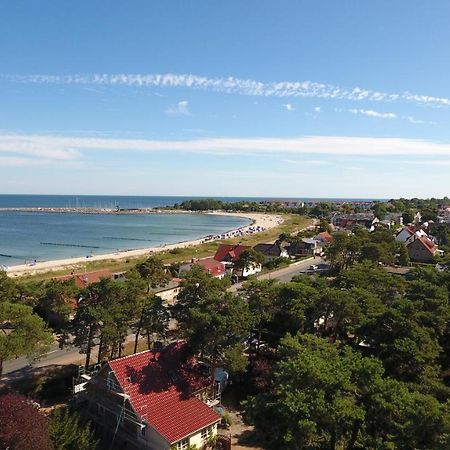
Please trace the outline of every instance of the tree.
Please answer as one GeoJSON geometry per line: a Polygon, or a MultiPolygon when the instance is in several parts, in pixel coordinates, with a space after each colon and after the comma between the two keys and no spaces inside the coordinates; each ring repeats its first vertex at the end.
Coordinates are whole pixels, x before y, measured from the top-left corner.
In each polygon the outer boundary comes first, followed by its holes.
{"type": "Polygon", "coordinates": [[[169,270],[165,267],[161,260],[155,257],[149,257],[144,262],[137,265],[136,268],[137,271],[140,275],[147,283],[147,293],[149,293],[151,288],[156,288],[160,286],[164,286],[171,278],[171,274],[169,270]]]}
{"type": "Polygon", "coordinates": [[[53,341],[53,336],[47,329],[41,318],[33,313],[32,308],[23,305],[6,302],[0,302],[0,380],[2,375],[3,362],[13,357],[26,356],[31,359],[37,358],[46,351],[53,341]]]}
{"type": "Polygon", "coordinates": [[[387,208],[385,203],[377,202],[376,202],[373,207],[372,209],[374,212],[375,218],[376,216],[379,220],[383,220],[385,217],[387,213],[387,208]]]}
{"type": "Polygon", "coordinates": [[[38,301],[36,308],[36,310],[46,321],[48,325],[62,325],[68,321],[69,317],[73,312],[75,308],[74,303],[74,299],[77,289],[73,280],[71,280],[64,282],[55,280],[51,280],[43,286],[43,292],[38,301]]]}
{"type": "Polygon", "coordinates": [[[234,268],[243,272],[246,270],[260,266],[264,263],[264,256],[259,252],[253,249],[249,249],[244,251],[239,255],[239,259],[234,263],[234,268]]]}
{"type": "Polygon", "coordinates": [[[414,219],[414,215],[412,211],[410,210],[406,210],[402,215],[403,222],[404,224],[408,224],[412,223],[414,219]]]}
{"type": "Polygon", "coordinates": [[[8,277],[5,271],[0,270],[0,302],[4,301],[13,302],[16,297],[17,297],[18,293],[18,289],[14,281],[8,277]]]}
{"type": "Polygon", "coordinates": [[[93,432],[88,425],[82,423],[78,415],[69,412],[68,408],[58,408],[51,414],[48,427],[50,437],[53,442],[54,448],[56,450],[91,450],[96,448],[97,443],[94,438],[93,432]]]}
{"type": "Polygon", "coordinates": [[[164,337],[168,329],[168,325],[170,318],[170,314],[168,309],[164,304],[162,299],[155,295],[148,295],[143,300],[141,304],[141,312],[139,322],[134,326],[135,334],[134,354],[137,352],[138,341],[140,335],[146,336],[149,350],[151,347],[151,335],[156,334],[160,337],[164,337]]]}
{"type": "Polygon", "coordinates": [[[286,336],[280,347],[280,360],[276,366],[271,391],[252,398],[246,403],[246,415],[260,431],[266,432],[272,449],[281,448],[296,450],[329,449],[333,450],[376,449],[440,449],[444,450],[450,442],[450,403],[441,403],[433,396],[419,392],[413,385],[385,377],[382,364],[375,358],[362,357],[347,346],[339,347],[314,336],[286,336]]]}
{"type": "Polygon", "coordinates": [[[398,245],[398,264],[402,266],[408,266],[410,262],[409,254],[406,246],[404,242],[399,242],[398,245]]]}
{"type": "Polygon", "coordinates": [[[233,360],[233,364],[236,368],[236,345],[242,343],[253,326],[247,303],[244,299],[227,292],[223,288],[224,284],[219,280],[215,279],[200,268],[201,272],[195,269],[188,273],[178,302],[173,308],[175,316],[179,322],[180,328],[188,338],[188,342],[194,352],[207,359],[211,365],[211,391],[214,387],[214,373],[219,363],[228,364],[226,354],[234,347],[234,351],[228,354],[233,360]]]}
{"type": "Polygon", "coordinates": [[[191,270],[184,275],[184,280],[180,283],[181,290],[177,297],[177,302],[171,308],[171,316],[177,320],[182,332],[184,326],[190,324],[190,308],[196,307],[201,301],[209,295],[224,293],[230,284],[227,278],[220,279],[212,277],[210,274],[206,273],[202,267],[194,265],[191,270]]]}
{"type": "Polygon", "coordinates": [[[267,332],[267,327],[273,317],[275,306],[275,301],[277,294],[277,287],[274,280],[260,280],[254,279],[244,284],[239,293],[241,296],[247,299],[249,309],[253,319],[257,337],[256,354],[258,354],[263,332],[267,332]]]}
{"type": "Polygon", "coordinates": [[[341,354],[337,347],[322,339],[313,336],[301,335],[294,337],[288,335],[281,343],[280,352],[280,360],[275,369],[273,389],[269,394],[261,394],[247,403],[246,416],[262,431],[269,432],[272,448],[300,449],[313,448],[350,448],[359,430],[360,425],[364,419],[364,409],[359,401],[359,397],[369,384],[382,373],[382,367],[373,360],[362,358],[347,348],[341,354]]]}
{"type": "Polygon", "coordinates": [[[98,336],[102,322],[103,311],[101,307],[100,300],[91,286],[84,290],[80,299],[74,319],[71,321],[69,331],[75,336],[72,344],[78,348],[80,353],[86,355],[85,362],[85,368],[89,367],[91,360],[91,353],[93,348],[96,343],[95,341],[98,336]]]}
{"type": "Polygon", "coordinates": [[[49,435],[47,418],[39,412],[35,405],[29,400],[21,395],[13,394],[0,395],[0,449],[23,450],[52,450],[54,447],[49,435]]]}
{"type": "Polygon", "coordinates": [[[282,284],[278,288],[274,304],[275,308],[272,319],[267,326],[267,339],[273,346],[277,347],[282,337],[287,333],[295,334],[298,332],[312,331],[314,328],[314,313],[320,290],[315,286],[305,277],[294,282],[282,284]]]}

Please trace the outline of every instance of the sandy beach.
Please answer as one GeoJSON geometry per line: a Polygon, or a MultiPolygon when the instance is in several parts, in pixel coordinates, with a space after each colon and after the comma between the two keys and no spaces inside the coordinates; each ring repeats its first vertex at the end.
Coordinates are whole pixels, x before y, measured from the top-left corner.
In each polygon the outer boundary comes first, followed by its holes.
{"type": "MultiPolygon", "coordinates": [[[[79,266],[88,262],[108,260],[121,260],[144,256],[149,256],[156,253],[177,248],[184,248],[201,244],[205,241],[205,237],[201,237],[195,240],[181,242],[162,245],[158,247],[145,248],[126,251],[121,251],[113,253],[93,255],[88,257],[81,257],[39,262],[32,264],[25,264],[12,266],[8,267],[7,274],[11,277],[30,275],[79,267],[79,266]]],[[[244,233],[249,233],[255,229],[267,230],[280,225],[283,221],[282,216],[262,213],[237,213],[217,211],[208,214],[247,218],[253,222],[249,225],[236,230],[231,230],[226,233],[232,234],[238,231],[244,233]]]]}

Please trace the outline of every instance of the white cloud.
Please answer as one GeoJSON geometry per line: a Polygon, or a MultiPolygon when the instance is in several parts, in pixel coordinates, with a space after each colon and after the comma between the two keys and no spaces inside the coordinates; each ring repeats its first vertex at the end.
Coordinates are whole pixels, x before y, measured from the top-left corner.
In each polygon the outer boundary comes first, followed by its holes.
{"type": "Polygon", "coordinates": [[[310,165],[315,165],[317,166],[322,165],[330,165],[330,162],[325,160],[298,160],[286,159],[282,161],[285,162],[289,164],[310,165]]]}
{"type": "Polygon", "coordinates": [[[349,111],[353,114],[360,115],[358,114],[365,115],[371,117],[377,118],[388,119],[395,119],[398,117],[397,114],[389,112],[378,112],[373,110],[357,109],[349,109],[349,111]]]}
{"type": "Polygon", "coordinates": [[[413,124],[422,124],[435,125],[436,123],[437,122],[430,121],[426,121],[419,119],[414,118],[416,117],[411,116],[407,116],[406,119],[409,122],[413,124]]]}
{"type": "Polygon", "coordinates": [[[436,106],[450,106],[450,98],[413,94],[408,92],[398,93],[390,93],[371,90],[358,87],[349,88],[311,81],[289,81],[269,82],[247,79],[240,79],[232,76],[225,78],[211,78],[190,74],[101,74],[47,75],[43,74],[31,75],[14,75],[0,74],[0,79],[16,82],[48,84],[66,84],[114,86],[155,87],[161,88],[180,87],[233,94],[272,97],[303,97],[329,99],[340,99],[356,101],[393,102],[399,101],[436,106]]]}
{"type": "Polygon", "coordinates": [[[66,165],[75,166],[80,164],[76,162],[67,162],[56,161],[51,159],[41,158],[34,158],[19,156],[0,156],[0,168],[7,167],[31,167],[35,166],[42,167],[48,166],[49,167],[61,167],[62,164],[66,165]]]}
{"type": "Polygon", "coordinates": [[[450,166],[450,159],[448,160],[428,160],[422,161],[418,160],[414,161],[406,161],[406,164],[414,165],[418,165],[437,166],[450,166]]]}
{"type": "Polygon", "coordinates": [[[318,106],[314,108],[314,112],[319,113],[323,110],[320,108],[322,107],[318,106]]]}
{"type": "Polygon", "coordinates": [[[208,138],[188,140],[179,140],[165,141],[159,140],[56,136],[34,135],[16,135],[0,134],[0,152],[5,152],[10,156],[25,155],[43,159],[52,159],[58,161],[70,161],[78,159],[92,151],[117,152],[129,153],[130,151],[150,153],[155,152],[178,152],[221,155],[234,154],[248,155],[252,154],[291,155],[295,154],[381,156],[399,155],[408,156],[450,156],[450,144],[437,143],[425,140],[397,138],[351,137],[343,136],[310,136],[294,138],[208,138]]]}
{"type": "Polygon", "coordinates": [[[175,105],[171,105],[166,111],[167,114],[176,116],[177,115],[189,115],[188,105],[188,101],[184,100],[179,102],[175,105]]]}
{"type": "Polygon", "coordinates": [[[284,105],[287,111],[294,111],[295,109],[295,108],[292,104],[288,103],[284,105]]]}

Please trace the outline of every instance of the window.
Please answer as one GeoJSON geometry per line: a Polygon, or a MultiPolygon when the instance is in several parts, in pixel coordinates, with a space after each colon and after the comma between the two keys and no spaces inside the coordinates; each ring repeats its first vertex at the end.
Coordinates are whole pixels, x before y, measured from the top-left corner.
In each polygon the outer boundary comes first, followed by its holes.
{"type": "Polygon", "coordinates": [[[184,439],[180,441],[176,444],[176,446],[177,450],[184,450],[188,449],[189,443],[188,439],[184,439]]]}
{"type": "Polygon", "coordinates": [[[206,428],[201,431],[201,437],[204,441],[205,440],[209,439],[211,435],[211,431],[212,431],[210,427],[208,428],[206,428]]]}

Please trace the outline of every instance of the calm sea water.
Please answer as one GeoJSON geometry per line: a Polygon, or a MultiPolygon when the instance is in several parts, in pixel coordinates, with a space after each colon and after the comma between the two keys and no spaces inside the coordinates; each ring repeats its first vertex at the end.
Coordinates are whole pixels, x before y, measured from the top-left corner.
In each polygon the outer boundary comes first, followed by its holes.
{"type": "Polygon", "coordinates": [[[175,243],[201,237],[210,234],[216,234],[249,224],[249,220],[240,218],[194,214],[110,215],[99,215],[52,213],[4,212],[0,212],[0,264],[9,266],[35,260],[42,261],[109,253],[121,250],[156,247],[164,243],[175,243]]]}
{"type": "MultiPolygon", "coordinates": [[[[182,196],[111,196],[83,195],[79,196],[73,195],[4,195],[0,194],[0,208],[9,207],[69,207],[79,207],[112,208],[119,206],[122,208],[150,208],[167,206],[171,206],[182,201],[197,198],[203,198],[205,197],[182,196]]],[[[323,201],[363,201],[372,199],[363,199],[355,198],[351,199],[333,198],[326,199],[304,198],[295,197],[297,198],[282,198],[286,200],[323,201]]],[[[272,199],[268,197],[215,197],[216,199],[226,201],[259,201],[272,199]]]]}

